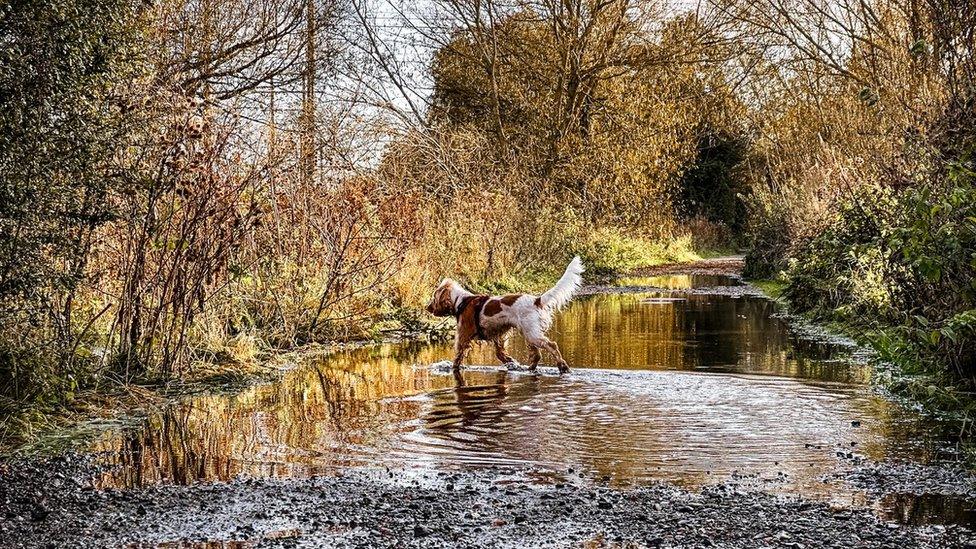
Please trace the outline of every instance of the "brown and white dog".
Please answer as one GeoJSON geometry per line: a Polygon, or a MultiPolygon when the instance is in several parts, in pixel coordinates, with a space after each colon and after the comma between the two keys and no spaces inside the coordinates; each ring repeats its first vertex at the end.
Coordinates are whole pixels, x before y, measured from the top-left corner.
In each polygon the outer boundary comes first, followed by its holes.
{"type": "Polygon", "coordinates": [[[529,368],[533,371],[541,359],[541,348],[549,351],[556,360],[560,373],[567,373],[569,369],[556,344],[544,335],[551,325],[554,314],[571,300],[581,283],[581,275],[584,270],[580,259],[577,255],[570,263],[557,284],[540,296],[525,294],[511,294],[500,296],[476,295],[468,291],[452,279],[446,278],[439,284],[426,308],[428,312],[438,317],[454,316],[457,320],[457,328],[453,368],[457,373],[473,339],[489,341],[494,345],[496,357],[504,363],[513,363],[514,359],[505,352],[505,340],[509,331],[514,328],[523,334],[531,352],[529,368]]]}

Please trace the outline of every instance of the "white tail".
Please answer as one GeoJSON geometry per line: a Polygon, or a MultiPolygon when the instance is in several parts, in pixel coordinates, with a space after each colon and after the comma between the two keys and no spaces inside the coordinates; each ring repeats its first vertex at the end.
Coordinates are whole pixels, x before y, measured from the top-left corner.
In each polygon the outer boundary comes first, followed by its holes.
{"type": "Polygon", "coordinates": [[[553,310],[559,310],[568,303],[579,288],[582,281],[581,275],[584,271],[580,257],[576,256],[569,264],[564,273],[557,283],[540,297],[540,304],[544,309],[553,310]]]}

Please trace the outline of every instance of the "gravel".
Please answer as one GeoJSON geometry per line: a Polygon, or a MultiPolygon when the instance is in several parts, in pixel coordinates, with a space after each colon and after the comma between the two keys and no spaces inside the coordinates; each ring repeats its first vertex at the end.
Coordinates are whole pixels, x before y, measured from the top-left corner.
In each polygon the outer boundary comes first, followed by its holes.
{"type": "Polygon", "coordinates": [[[9,463],[0,473],[0,547],[78,547],[182,545],[237,542],[246,547],[738,547],[976,547],[974,534],[957,526],[914,527],[884,522],[868,509],[844,509],[817,502],[742,491],[723,483],[694,492],[663,484],[617,489],[567,473],[567,482],[540,484],[503,469],[474,472],[412,472],[354,468],[341,476],[304,479],[242,479],[224,483],[98,491],[90,483],[96,469],[91,457],[67,455],[56,458],[9,463]]]}

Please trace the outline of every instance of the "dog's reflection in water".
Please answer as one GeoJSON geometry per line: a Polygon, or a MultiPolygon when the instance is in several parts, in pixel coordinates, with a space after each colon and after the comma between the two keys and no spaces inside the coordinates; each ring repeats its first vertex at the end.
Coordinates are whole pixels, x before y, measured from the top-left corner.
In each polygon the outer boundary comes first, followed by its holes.
{"type": "Polygon", "coordinates": [[[506,412],[502,404],[508,395],[507,371],[502,370],[479,377],[476,383],[469,383],[455,370],[454,377],[458,384],[452,389],[446,389],[435,394],[433,408],[424,419],[426,429],[433,433],[437,433],[438,438],[454,439],[462,433],[470,435],[473,427],[478,431],[484,428],[492,429],[506,412]]]}

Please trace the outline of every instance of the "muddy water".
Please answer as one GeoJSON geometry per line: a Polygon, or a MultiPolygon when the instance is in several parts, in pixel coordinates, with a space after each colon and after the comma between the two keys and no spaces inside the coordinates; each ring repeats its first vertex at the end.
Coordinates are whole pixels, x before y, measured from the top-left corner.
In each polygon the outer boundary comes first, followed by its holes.
{"type": "MultiPolygon", "coordinates": [[[[459,386],[444,361],[452,355],[450,343],[383,345],[355,350],[313,361],[286,374],[280,382],[253,387],[235,395],[202,396],[178,403],[150,417],[142,429],[107,434],[96,445],[113,467],[101,480],[103,487],[227,480],[241,475],[287,477],[328,474],[347,466],[381,466],[400,471],[498,466],[545,478],[564,478],[571,468],[575,477],[599,477],[621,485],[661,479],[691,487],[732,480],[761,489],[855,505],[872,505],[894,518],[907,521],[964,521],[969,503],[895,495],[875,502],[837,477],[861,458],[935,462],[945,457],[952,442],[938,428],[873,393],[870,385],[871,368],[848,359],[842,348],[793,336],[771,301],[754,297],[666,291],[736,284],[725,277],[670,277],[621,281],[625,285],[665,288],[659,291],[598,295],[580,299],[559,315],[551,333],[575,370],[564,377],[544,367],[539,375],[500,367],[487,347],[473,351],[459,386]]],[[[513,355],[525,358],[524,346],[513,339],[513,355]]]]}

